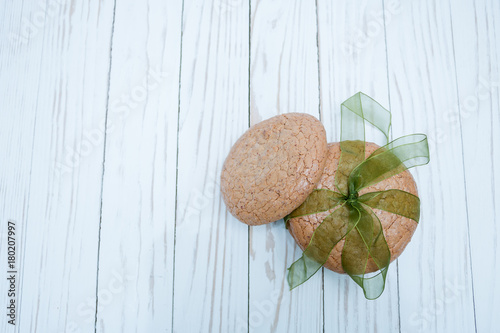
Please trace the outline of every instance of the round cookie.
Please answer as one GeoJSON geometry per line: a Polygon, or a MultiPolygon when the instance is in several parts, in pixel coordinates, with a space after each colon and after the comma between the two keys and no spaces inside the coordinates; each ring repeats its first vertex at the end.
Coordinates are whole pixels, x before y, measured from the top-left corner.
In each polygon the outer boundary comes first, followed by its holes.
{"type": "Polygon", "coordinates": [[[238,140],[232,148],[224,164],[221,176],[221,190],[223,198],[229,211],[239,220],[249,225],[259,225],[269,223],[283,218],[301,205],[313,190],[323,174],[328,149],[325,130],[321,122],[314,117],[307,114],[297,113],[290,113],[274,117],[253,126],[238,140]]]}
{"type": "MultiPolygon", "coordinates": [[[[383,227],[383,231],[391,254],[391,262],[395,260],[403,251],[411,239],[417,226],[417,222],[405,217],[377,209],[372,209],[380,220],[383,227]]],[[[300,247],[305,250],[308,245],[315,230],[320,224],[332,211],[291,219],[289,221],[289,231],[300,247]]],[[[410,172],[407,170],[403,172],[360,191],[359,195],[370,192],[387,190],[392,189],[399,189],[418,196],[416,184],[410,172]]],[[[316,188],[321,189],[328,189],[338,191],[334,186],[336,172],[341,153],[340,147],[340,143],[330,143],[328,146],[329,151],[325,169],[322,177],[316,188]]],[[[341,264],[341,254],[345,241],[343,238],[334,248],[324,266],[333,271],[340,273],[345,273],[341,264]]],[[[366,157],[380,147],[375,144],[367,142],[365,150],[366,157]]],[[[366,273],[375,272],[378,268],[371,258],[368,262],[366,273]]]]}

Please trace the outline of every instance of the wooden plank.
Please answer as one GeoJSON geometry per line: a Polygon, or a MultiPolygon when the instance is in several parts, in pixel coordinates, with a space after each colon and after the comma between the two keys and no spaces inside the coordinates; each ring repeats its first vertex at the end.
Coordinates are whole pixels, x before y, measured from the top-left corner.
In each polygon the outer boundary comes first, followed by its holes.
{"type": "Polygon", "coordinates": [[[184,0],[181,78],[177,216],[175,258],[173,332],[198,332],[209,331],[232,332],[246,332],[248,319],[248,227],[239,222],[228,213],[220,195],[219,180],[223,162],[231,146],[248,127],[248,112],[249,6],[247,1],[225,1],[215,4],[200,0],[184,0]]]}
{"type": "MultiPolygon", "coordinates": [[[[16,2],[4,2],[0,10],[0,38],[1,42],[0,55],[0,123],[2,127],[0,134],[0,159],[2,163],[0,170],[0,259],[2,263],[2,274],[7,270],[8,236],[8,220],[16,221],[16,264],[13,270],[17,271],[15,285],[15,295],[9,296],[11,287],[6,275],[0,279],[0,290],[2,290],[2,304],[7,306],[10,299],[14,299],[16,303],[16,313],[15,324],[19,325],[20,321],[19,306],[21,287],[20,279],[22,270],[24,249],[28,218],[28,206],[30,186],[30,177],[34,132],[36,117],[37,102],[39,95],[40,73],[40,66],[42,62],[43,36],[39,35],[29,34],[27,23],[31,21],[33,14],[37,9],[36,4],[22,1],[16,2]]],[[[7,313],[0,317],[0,332],[15,332],[16,326],[7,323],[14,318],[7,317],[7,313]]]]}
{"type": "Polygon", "coordinates": [[[20,57],[30,62],[22,52],[29,52],[33,44],[35,60],[40,56],[37,45],[43,43],[41,58],[27,68],[32,74],[19,78],[18,85],[25,85],[20,91],[29,104],[19,104],[11,110],[21,109],[21,114],[36,113],[29,199],[24,203],[28,209],[24,221],[28,227],[21,245],[25,247],[22,257],[23,268],[21,272],[19,322],[17,328],[19,332],[34,331],[69,332],[77,330],[87,331],[94,329],[97,245],[100,210],[103,146],[103,134],[97,130],[105,118],[113,5],[112,1],[90,4],[74,4],[53,1],[44,5],[29,6],[21,21],[25,31],[29,31],[25,50],[20,49],[20,57]],[[31,75],[35,76],[35,82],[30,82],[31,75]]]}
{"type": "Polygon", "coordinates": [[[431,153],[431,164],[415,169],[412,173],[416,176],[422,208],[421,221],[412,242],[399,261],[399,280],[401,332],[435,332],[452,331],[471,332],[475,330],[471,272],[462,151],[460,130],[442,118],[445,113],[451,111],[456,112],[458,104],[449,3],[429,1],[401,2],[401,11],[387,27],[387,38],[390,93],[395,137],[410,133],[424,133],[428,134],[431,153]]]}
{"type": "Polygon", "coordinates": [[[449,122],[457,130],[462,128],[468,213],[473,273],[476,323],[478,332],[491,332],[497,329],[495,318],[500,311],[500,282],[498,278],[500,263],[500,247],[498,243],[500,232],[500,220],[497,215],[500,204],[500,197],[496,193],[496,189],[500,187],[500,177],[494,173],[500,169],[500,154],[498,144],[500,140],[499,95],[500,77],[499,63],[500,59],[499,49],[500,45],[500,4],[496,1],[475,1],[465,0],[451,2],[451,8],[458,84],[459,108],[460,113],[452,112],[444,115],[444,121],[449,122]]]}
{"type": "MultiPolygon", "coordinates": [[[[318,0],[319,51],[321,91],[321,104],[322,118],[332,143],[340,140],[340,104],[355,93],[361,91],[373,97],[385,107],[389,107],[385,36],[384,31],[384,10],[382,2],[353,1],[334,4],[330,1],[318,0]]],[[[347,276],[325,270],[325,331],[346,332],[386,332],[399,330],[398,292],[397,283],[397,263],[390,265],[385,292],[377,301],[366,301],[361,289],[347,276]]],[[[393,2],[385,6],[385,17],[388,23],[401,12],[398,3],[393,2]]],[[[372,137],[373,131],[367,131],[367,140],[372,137]]]]}
{"type": "MultiPolygon", "coordinates": [[[[279,114],[291,112],[306,112],[319,118],[318,64],[316,38],[316,13],[315,2],[311,0],[298,2],[280,1],[263,1],[253,0],[251,4],[251,123],[253,124],[279,114]]],[[[302,252],[284,226],[282,220],[268,225],[250,228],[251,248],[250,252],[249,293],[249,332],[317,332],[323,330],[323,305],[322,272],[318,273],[305,284],[290,292],[286,278],[287,268],[300,256],[302,252]]]]}
{"type": "Polygon", "coordinates": [[[170,331],[172,326],[172,302],[177,151],[177,131],[182,2],[149,0],[140,2],[129,1],[117,3],[114,30],[108,118],[109,131],[106,148],[99,269],[97,332],[125,332],[129,331],[150,332],[170,331]]]}

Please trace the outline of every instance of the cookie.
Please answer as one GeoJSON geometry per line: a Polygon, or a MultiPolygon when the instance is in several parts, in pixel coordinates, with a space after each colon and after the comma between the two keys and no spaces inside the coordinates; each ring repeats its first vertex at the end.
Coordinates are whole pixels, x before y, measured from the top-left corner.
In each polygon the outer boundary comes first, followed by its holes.
{"type": "Polygon", "coordinates": [[[307,114],[297,113],[291,113],[277,116],[257,124],[250,128],[233,146],[224,164],[221,176],[221,192],[227,207],[231,214],[241,221],[249,225],[261,225],[282,219],[302,204],[313,190],[323,174],[328,148],[325,129],[321,122],[314,117],[307,114]]]}
{"type": "MultiPolygon", "coordinates": [[[[405,217],[376,209],[373,210],[380,220],[387,243],[391,253],[391,262],[395,260],[403,251],[409,242],[417,227],[417,222],[405,217]]],[[[332,211],[296,218],[289,220],[289,231],[300,247],[305,250],[308,245],[315,230],[320,224],[332,211]]],[[[359,195],[370,192],[387,190],[392,189],[399,189],[418,196],[416,184],[410,172],[407,170],[403,172],[360,191],[359,195]]],[[[327,189],[338,191],[334,185],[336,172],[341,153],[340,147],[340,143],[332,143],[328,145],[329,152],[324,173],[316,188],[321,189],[327,189]]],[[[334,248],[324,266],[333,271],[340,273],[345,273],[342,268],[341,261],[341,255],[345,240],[341,240],[334,248]]],[[[366,157],[380,147],[375,144],[367,142],[365,150],[366,157]]],[[[370,259],[367,266],[366,273],[377,271],[378,269],[375,263],[370,259]]]]}

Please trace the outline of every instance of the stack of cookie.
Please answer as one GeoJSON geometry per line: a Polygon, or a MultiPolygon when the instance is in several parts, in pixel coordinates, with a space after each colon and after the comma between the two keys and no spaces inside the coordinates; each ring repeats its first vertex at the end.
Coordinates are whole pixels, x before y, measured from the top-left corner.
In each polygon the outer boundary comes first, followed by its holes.
{"type": "MultiPolygon", "coordinates": [[[[221,179],[221,191],[228,210],[239,220],[249,225],[262,225],[284,218],[300,206],[315,189],[328,189],[336,192],[335,177],[341,153],[339,142],[327,144],[325,128],[319,120],[307,114],[291,113],[274,117],[253,126],[238,140],[231,150],[224,164],[221,179]]],[[[417,222],[408,218],[385,211],[374,209],[375,213],[381,221],[384,235],[391,253],[391,261],[395,260],[403,251],[410,240],[417,226],[417,222]]],[[[288,221],[289,231],[301,248],[306,249],[316,228],[332,211],[294,218],[288,221]]],[[[360,193],[398,189],[417,195],[416,185],[411,173],[407,170],[364,189],[360,193]]],[[[324,266],[338,273],[344,273],[341,262],[341,257],[344,241],[339,241],[324,266]]],[[[367,157],[379,147],[367,141],[365,152],[367,157]]],[[[379,270],[374,263],[369,261],[366,273],[379,270]]]]}

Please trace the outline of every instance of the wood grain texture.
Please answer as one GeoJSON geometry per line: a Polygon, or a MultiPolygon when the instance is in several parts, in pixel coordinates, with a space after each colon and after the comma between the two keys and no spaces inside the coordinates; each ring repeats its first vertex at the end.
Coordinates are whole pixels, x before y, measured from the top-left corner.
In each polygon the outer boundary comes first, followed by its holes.
{"type": "Polygon", "coordinates": [[[220,191],[220,176],[223,162],[231,146],[248,127],[248,62],[249,56],[248,1],[223,1],[212,3],[199,0],[184,0],[182,51],[182,64],[180,106],[177,218],[176,228],[173,327],[173,332],[246,332],[248,319],[248,227],[231,216],[227,211],[222,201],[220,191]]]}
{"type": "Polygon", "coordinates": [[[458,106],[454,60],[453,40],[448,3],[428,1],[401,3],[401,12],[387,28],[387,40],[391,107],[393,112],[394,137],[409,133],[428,133],[431,156],[431,164],[414,170],[421,200],[422,213],[419,225],[412,242],[399,261],[399,300],[402,332],[413,332],[430,331],[434,332],[453,331],[471,332],[475,330],[470,256],[461,139],[461,131],[442,119],[445,110],[456,111],[458,106]]]}
{"type": "MultiPolygon", "coordinates": [[[[279,1],[251,1],[251,8],[251,97],[250,103],[252,124],[279,114],[291,112],[304,112],[319,118],[318,63],[316,37],[316,2],[308,0],[299,2],[279,1]]],[[[312,331],[317,332],[323,330],[323,306],[322,273],[318,273],[305,284],[290,292],[287,280],[287,268],[300,257],[302,252],[284,226],[283,220],[268,225],[250,228],[251,242],[249,286],[250,290],[249,332],[301,332],[312,331]]]]}
{"type": "MultiPolygon", "coordinates": [[[[385,107],[389,107],[388,92],[386,49],[384,27],[384,10],[382,1],[371,2],[363,1],[354,1],[342,3],[319,0],[318,5],[319,50],[321,93],[321,106],[322,118],[327,130],[330,142],[338,142],[340,138],[340,104],[359,91],[362,91],[375,99],[385,107]]],[[[385,292],[377,301],[367,301],[358,285],[346,275],[340,275],[325,269],[325,331],[346,332],[393,332],[399,330],[398,287],[397,263],[395,261],[389,268],[385,292]]],[[[386,7],[385,16],[388,22],[401,12],[397,3],[392,3],[386,7]]],[[[367,131],[367,138],[372,141],[377,138],[374,131],[367,131]]],[[[401,260],[405,260],[403,253],[401,260]]]]}
{"type": "Polygon", "coordinates": [[[500,153],[498,144],[500,140],[500,97],[499,92],[500,82],[499,55],[500,39],[500,4],[496,1],[450,1],[452,18],[458,86],[459,108],[445,115],[445,120],[451,123],[454,128],[462,130],[463,157],[465,172],[467,205],[473,272],[475,311],[477,332],[492,332],[498,329],[495,318],[500,311],[500,283],[498,276],[500,269],[500,247],[499,242],[500,228],[498,215],[500,204],[500,196],[496,193],[500,185],[500,177],[494,172],[499,170],[500,162],[500,153]]]}
{"type": "Polygon", "coordinates": [[[117,2],[114,27],[108,115],[108,132],[105,164],[98,286],[98,303],[97,332],[161,332],[170,331],[172,326],[172,304],[177,148],[177,129],[182,2],[150,0],[146,2],[123,1],[117,2]]]}
{"type": "MultiPolygon", "coordinates": [[[[41,78],[36,81],[36,104],[29,106],[17,106],[36,114],[29,199],[27,203],[27,228],[21,244],[24,248],[22,259],[23,267],[20,273],[20,296],[18,312],[19,322],[17,328],[19,332],[43,331],[66,332],[78,330],[93,330],[94,326],[97,249],[97,239],[100,215],[103,145],[103,140],[92,135],[89,131],[97,127],[105,116],[108,81],[110,38],[113,13],[113,1],[92,4],[50,3],[45,6],[29,6],[29,12],[23,13],[22,21],[30,27],[31,34],[26,43],[26,52],[30,51],[31,43],[43,42],[43,51],[34,57],[42,59],[32,71],[41,78]]],[[[26,82],[30,89],[29,77],[19,82],[26,82]]]]}
{"type": "MultiPolygon", "coordinates": [[[[43,37],[32,38],[28,44],[23,37],[27,34],[25,20],[31,18],[33,11],[37,8],[35,4],[20,2],[4,2],[0,8],[0,39],[1,43],[0,52],[0,123],[3,127],[0,131],[0,159],[2,163],[0,170],[0,257],[3,267],[7,267],[7,225],[9,220],[16,221],[16,260],[18,264],[16,268],[18,272],[22,271],[25,237],[27,228],[30,182],[30,176],[32,165],[33,143],[37,104],[40,91],[41,78],[40,65],[43,61],[42,54],[44,46],[43,37]],[[26,80],[19,80],[20,76],[26,80]]],[[[3,314],[0,318],[0,332],[14,332],[16,327],[7,323],[10,318],[3,314]]],[[[4,276],[0,280],[0,289],[2,293],[2,305],[7,305],[5,296],[10,288],[10,284],[4,276]]],[[[16,296],[16,301],[19,305],[20,297],[18,292],[16,296]]],[[[18,273],[17,291],[20,285],[18,273]]]]}

